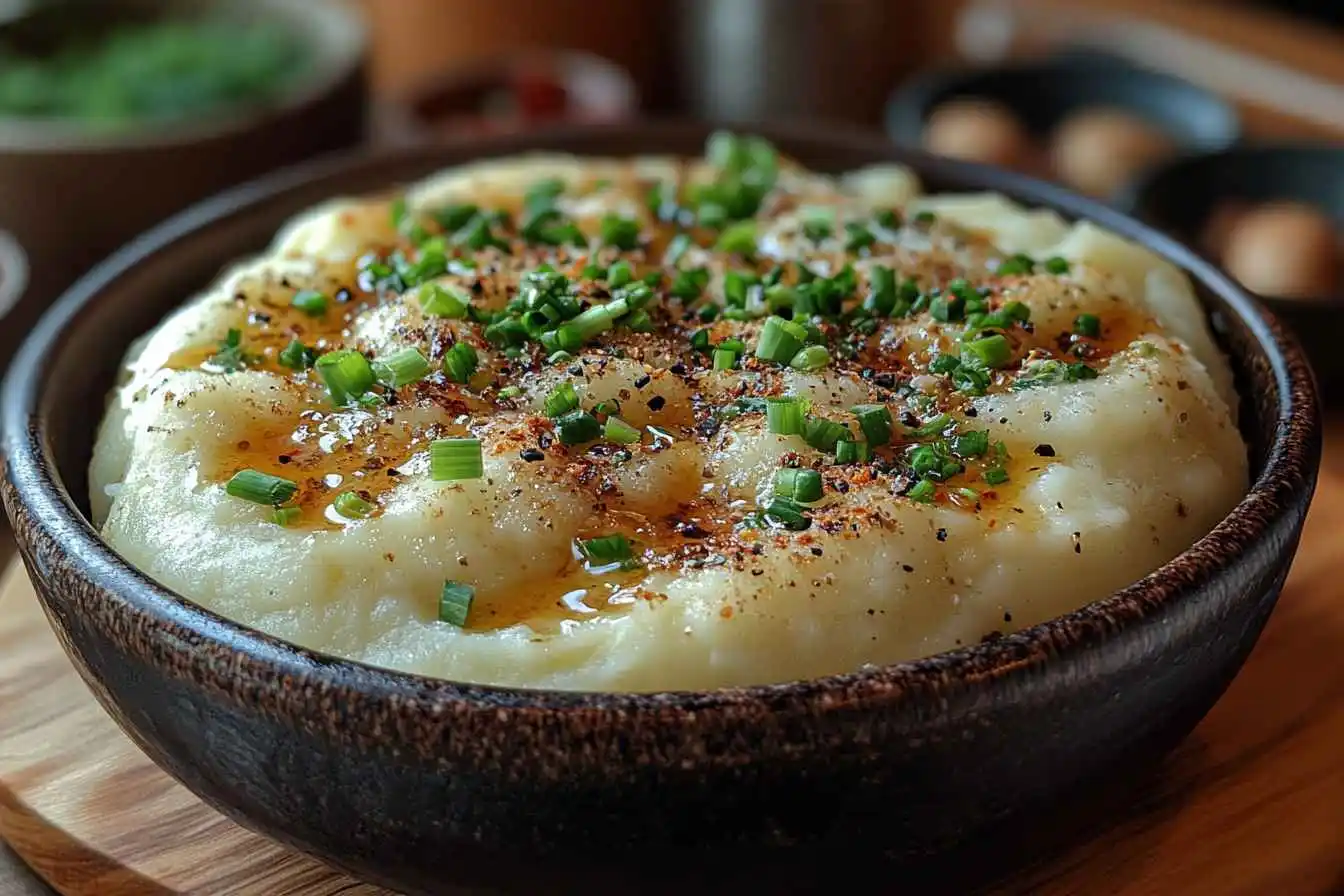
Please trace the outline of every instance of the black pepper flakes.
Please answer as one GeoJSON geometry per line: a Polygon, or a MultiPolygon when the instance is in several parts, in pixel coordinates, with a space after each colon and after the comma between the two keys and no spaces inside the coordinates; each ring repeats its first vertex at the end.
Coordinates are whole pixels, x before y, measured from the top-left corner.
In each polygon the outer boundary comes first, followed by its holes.
{"type": "Polygon", "coordinates": [[[521,451],[520,455],[523,460],[529,462],[536,462],[544,460],[545,455],[541,450],[534,448],[528,448],[521,451]]]}
{"type": "Polygon", "coordinates": [[[651,376],[647,374],[642,375],[634,381],[634,386],[638,389],[642,389],[651,382],[651,376]]]}
{"type": "Polygon", "coordinates": [[[1033,449],[1035,455],[1042,457],[1055,457],[1056,455],[1055,449],[1050,444],[1039,444],[1033,449]]]}
{"type": "Polygon", "coordinates": [[[914,567],[909,564],[903,564],[902,567],[903,571],[907,573],[914,573],[914,567]]]}
{"type": "Polygon", "coordinates": [[[946,529],[941,527],[936,530],[936,537],[939,542],[946,542],[948,534],[946,529]]]}
{"type": "Polygon", "coordinates": [[[666,400],[664,396],[658,395],[649,399],[646,403],[650,410],[655,411],[660,411],[666,405],[666,400]]]}

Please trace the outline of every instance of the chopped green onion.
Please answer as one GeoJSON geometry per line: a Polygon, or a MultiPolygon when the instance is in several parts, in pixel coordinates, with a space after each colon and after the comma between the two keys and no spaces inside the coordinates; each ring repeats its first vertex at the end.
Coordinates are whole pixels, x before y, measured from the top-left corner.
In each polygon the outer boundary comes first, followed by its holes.
{"type": "Polygon", "coordinates": [[[609,288],[614,289],[625,285],[633,280],[633,269],[627,261],[621,260],[611,264],[606,273],[606,278],[609,288]]]}
{"type": "Polygon", "coordinates": [[[877,225],[887,230],[894,230],[900,227],[900,219],[898,213],[892,209],[882,209],[874,213],[874,220],[877,225]]]}
{"type": "Polygon", "coordinates": [[[802,223],[802,231],[805,237],[815,243],[819,243],[830,237],[834,231],[834,210],[827,208],[809,210],[802,223]]]}
{"type": "Polygon", "coordinates": [[[719,251],[748,257],[754,255],[757,247],[757,231],[755,222],[751,220],[744,220],[731,225],[722,231],[714,247],[719,251]]]}
{"type": "Polygon", "coordinates": [[[805,515],[804,510],[797,502],[785,497],[774,497],[764,509],[762,513],[767,524],[774,525],[793,531],[803,531],[810,527],[811,519],[805,515]]]}
{"type": "Polygon", "coordinates": [[[374,505],[364,499],[353,491],[347,491],[337,496],[333,503],[333,507],[337,514],[347,519],[363,519],[371,515],[375,509],[374,505]]]}
{"type": "Polygon", "coordinates": [[[612,415],[620,414],[620,405],[618,399],[609,399],[607,400],[599,401],[593,408],[592,412],[597,416],[603,419],[612,415]]]}
{"type": "MultiPolygon", "coordinates": [[[[443,360],[443,370],[446,376],[455,383],[466,384],[477,371],[479,364],[479,358],[476,349],[468,343],[462,342],[456,342],[445,354],[443,360]]],[[[501,398],[504,390],[501,390],[501,398]]]]}
{"type": "Polygon", "coordinates": [[[989,434],[986,430],[961,433],[953,438],[951,446],[952,453],[960,457],[977,457],[989,452],[989,434]]]}
{"type": "Polygon", "coordinates": [[[614,534],[580,541],[580,548],[586,560],[591,563],[602,565],[624,562],[633,559],[633,549],[629,539],[622,535],[614,534]]]}
{"type": "Polygon", "coordinates": [[[867,461],[871,455],[869,444],[865,441],[842,439],[836,443],[835,458],[837,464],[861,463],[867,461]]]}
{"type": "Polygon", "coordinates": [[[1094,379],[1098,376],[1097,371],[1083,362],[1067,363],[1052,359],[1032,363],[1023,368],[1022,374],[1012,383],[1013,390],[1020,390],[1045,387],[1094,379]]]}
{"type": "Polygon", "coordinates": [[[804,441],[813,448],[828,453],[834,451],[837,443],[844,438],[852,438],[849,429],[845,426],[836,422],[820,418],[809,418],[804,423],[802,433],[804,441]]]}
{"type": "Polygon", "coordinates": [[[1101,322],[1099,316],[1092,314],[1085,313],[1076,316],[1073,326],[1073,333],[1088,338],[1099,338],[1101,334],[1101,322]]]}
{"type": "Polygon", "coordinates": [[[913,430],[913,434],[919,437],[927,437],[941,434],[948,426],[952,421],[950,416],[946,414],[940,414],[926,421],[920,426],[913,430]]]}
{"type": "Polygon", "coordinates": [[[883,404],[865,404],[854,406],[851,410],[855,415],[866,440],[869,445],[874,447],[887,444],[891,441],[893,421],[889,409],[883,404]]]}
{"type": "Polygon", "coordinates": [[[723,287],[725,301],[729,306],[744,307],[747,299],[748,288],[757,282],[756,275],[749,271],[729,270],[724,274],[723,287]]]}
{"type": "Polygon", "coordinates": [[[969,342],[963,346],[962,363],[972,362],[981,368],[995,369],[1007,366],[1012,361],[1012,348],[1006,337],[1001,334],[996,334],[969,342]]]}
{"type": "Polygon", "coordinates": [[[290,506],[286,507],[279,507],[274,510],[272,514],[272,521],[277,525],[283,527],[287,527],[297,522],[302,517],[302,509],[296,506],[290,506]]]}
{"type": "Polygon", "coordinates": [[[295,482],[252,469],[244,469],[235,474],[224,487],[228,495],[259,504],[278,506],[290,500],[298,490],[298,486],[295,482]]]}
{"type": "Polygon", "coordinates": [[[450,438],[434,440],[430,445],[430,478],[434,481],[451,481],[482,478],[483,474],[483,455],[480,440],[472,438],[450,438]]]}
{"type": "Polygon", "coordinates": [[[629,331],[643,333],[652,332],[654,328],[653,322],[651,317],[646,310],[640,309],[623,319],[622,323],[629,331]]]}
{"type": "Polygon", "coordinates": [[[895,308],[897,301],[897,289],[894,271],[890,267],[875,265],[869,270],[869,293],[862,306],[878,315],[885,316],[890,315],[895,308]]]}
{"type": "Polygon", "coordinates": [[[1070,269],[1070,263],[1062,257],[1056,256],[1045,260],[1044,267],[1047,272],[1051,274],[1060,275],[1068,273],[1070,269]]]}
{"type": "Polygon", "coordinates": [[[770,433],[781,435],[801,434],[804,430],[804,405],[803,400],[795,397],[766,399],[766,412],[767,428],[770,433]]]}
{"type": "Polygon", "coordinates": [[[376,378],[372,367],[363,354],[350,348],[325,353],[316,359],[315,368],[326,386],[333,404],[337,406],[345,406],[355,402],[374,385],[376,378]]]}
{"type": "Polygon", "coordinates": [[[614,213],[606,213],[599,224],[602,244],[613,246],[624,251],[634,250],[639,244],[639,225],[636,220],[623,217],[614,213]]]}
{"type": "Polygon", "coordinates": [[[536,215],[553,207],[557,198],[564,193],[566,186],[565,182],[559,178],[544,178],[530,185],[524,195],[524,208],[529,214],[536,215]]]}
{"type": "Polygon", "coordinates": [[[291,300],[291,306],[312,317],[320,317],[326,313],[328,305],[328,298],[320,292],[308,289],[297,292],[291,300]]]}
{"type": "Polygon", "coordinates": [[[856,252],[869,247],[876,241],[876,237],[865,223],[852,221],[845,224],[846,236],[845,250],[849,252],[856,252]]]}
{"type": "Polygon", "coordinates": [[[697,351],[708,353],[712,351],[710,344],[710,332],[708,328],[703,328],[694,332],[691,337],[690,342],[692,348],[697,351]]]}
{"type": "Polygon", "coordinates": [[[547,395],[544,401],[544,411],[547,417],[557,418],[577,409],[580,403],[575,388],[571,382],[567,380],[562,382],[547,395]]]}
{"type": "Polygon", "coordinates": [[[246,353],[242,347],[242,335],[241,330],[234,328],[227,329],[226,337],[218,343],[218,350],[210,359],[212,363],[217,365],[226,373],[235,372],[246,367],[252,361],[252,357],[246,353]]]}
{"type": "Polygon", "coordinates": [[[984,470],[981,475],[982,479],[988,484],[992,486],[997,486],[1006,483],[1009,479],[1008,473],[1001,467],[993,467],[984,470]]]}
{"type": "Polygon", "coordinates": [[[562,444],[571,446],[592,441],[600,437],[603,431],[603,427],[593,415],[581,410],[575,410],[555,420],[555,424],[559,439],[562,444]]]}
{"type": "Polygon", "coordinates": [[[462,290],[457,287],[434,283],[427,283],[420,286],[417,294],[422,312],[428,316],[461,319],[467,316],[469,305],[469,296],[462,290]]]}
{"type": "Polygon", "coordinates": [[[684,233],[678,233],[669,241],[664,254],[663,263],[667,266],[676,266],[680,259],[691,246],[690,236],[684,233]]]}
{"type": "Polygon", "coordinates": [[[792,368],[803,371],[814,371],[825,367],[831,360],[830,352],[823,346],[819,345],[808,345],[796,353],[789,363],[792,368]]]}
{"type": "Polygon", "coordinates": [[[733,370],[737,365],[739,354],[737,351],[720,347],[715,349],[712,356],[713,370],[733,370]]]}
{"type": "Polygon", "coordinates": [[[522,389],[514,384],[503,388],[499,389],[497,394],[500,399],[511,399],[516,398],[522,395],[522,389]]]}
{"type": "Polygon", "coordinates": [[[433,216],[439,225],[446,231],[452,232],[460,229],[475,217],[479,211],[478,206],[471,204],[453,204],[432,212],[433,216]]]}
{"type": "Polygon", "coordinates": [[[317,357],[316,351],[306,346],[295,338],[278,355],[279,364],[294,370],[305,370],[312,367],[317,357]]]}
{"type": "Polygon", "coordinates": [[[907,497],[914,501],[922,503],[931,503],[936,493],[936,486],[930,479],[922,479],[907,491],[907,497]]]}
{"type": "Polygon", "coordinates": [[[996,275],[1003,276],[1031,274],[1034,269],[1034,262],[1032,258],[1024,254],[1018,254],[1002,261],[996,271],[996,275]]]}
{"type": "Polygon", "coordinates": [[[915,214],[912,221],[915,225],[926,228],[932,226],[936,221],[936,216],[932,211],[924,210],[915,214]]]}
{"type": "Polygon", "coordinates": [[[632,444],[641,440],[641,435],[639,431],[629,424],[615,416],[608,416],[604,426],[603,434],[606,440],[620,444],[632,444]]]}
{"type": "Polygon", "coordinates": [[[961,361],[956,355],[941,353],[934,356],[929,364],[929,370],[931,374],[942,375],[953,373],[960,365],[961,361]]]}
{"type": "Polygon", "coordinates": [[[821,499],[823,491],[822,476],[816,471],[809,469],[784,468],[777,471],[774,478],[774,494],[779,497],[787,498],[800,503],[812,503],[821,499]]]}
{"type": "Polygon", "coordinates": [[[446,580],[440,594],[438,613],[439,620],[460,628],[465,626],[471,609],[475,594],[475,590],[472,586],[450,580],[446,580]]]}
{"type": "Polygon", "coordinates": [[[420,380],[430,372],[430,363],[415,347],[406,347],[382,359],[373,361],[372,368],[378,381],[391,388],[397,388],[420,380]]]}
{"type": "Polygon", "coordinates": [[[965,316],[966,303],[963,297],[945,290],[942,294],[933,299],[929,308],[930,315],[936,320],[942,322],[954,322],[962,320],[965,316]]]}
{"type": "Polygon", "coordinates": [[[691,300],[698,298],[710,280],[710,272],[704,268],[693,268],[677,272],[669,291],[672,296],[686,300],[691,300]]]}
{"type": "Polygon", "coordinates": [[[775,316],[770,316],[766,320],[755,349],[755,357],[783,364],[790,362],[807,341],[807,329],[800,324],[775,316]]]}

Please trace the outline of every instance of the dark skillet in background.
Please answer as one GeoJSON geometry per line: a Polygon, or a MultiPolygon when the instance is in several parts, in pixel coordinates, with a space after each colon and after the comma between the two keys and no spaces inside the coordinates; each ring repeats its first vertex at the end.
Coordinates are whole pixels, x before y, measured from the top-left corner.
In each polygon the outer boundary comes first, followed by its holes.
{"type": "MultiPolygon", "coordinates": [[[[1344,146],[1304,143],[1245,144],[1218,152],[1181,158],[1159,166],[1139,177],[1116,200],[1117,207],[1189,245],[1199,245],[1202,232],[1221,203],[1232,200],[1256,203],[1292,199],[1318,208],[1344,233],[1344,146]]],[[[1339,348],[1344,335],[1344,294],[1303,298],[1260,296],[1261,301],[1290,326],[1303,345],[1332,405],[1344,374],[1344,353],[1339,348]]]]}
{"type": "Polygon", "coordinates": [[[333,195],[372,191],[478,157],[542,148],[586,154],[700,153],[708,126],[662,123],[559,129],[452,143],[393,156],[361,156],[295,169],[230,192],[169,221],[102,264],[62,298],[26,344],[4,389],[5,501],[28,569],[59,638],[102,703],[157,763],[240,822],[369,879],[414,892],[443,892],[453,883],[559,893],[598,881],[629,893],[712,883],[783,891],[835,883],[855,867],[838,856],[908,860],[958,847],[997,825],[1055,816],[1059,801],[1149,765],[1188,733],[1221,694],[1255,643],[1288,570],[1314,485],[1320,452],[1318,408],[1310,372],[1290,337],[1227,278],[1173,242],[1101,206],[1010,173],[911,154],[876,138],[818,130],[758,129],[805,164],[833,172],[880,160],[907,162],[932,189],[989,189],[1098,223],[1144,243],[1191,271],[1237,371],[1254,489],[1214,531],[1158,572],[1094,605],[1022,633],[915,662],[805,682],[710,692],[637,695],[535,691],[464,685],[391,672],[298,649],[204,611],[139,574],[111,552],[86,520],[86,469],[101,409],[126,346],[235,259],[261,249],[289,217],[333,195]]]}

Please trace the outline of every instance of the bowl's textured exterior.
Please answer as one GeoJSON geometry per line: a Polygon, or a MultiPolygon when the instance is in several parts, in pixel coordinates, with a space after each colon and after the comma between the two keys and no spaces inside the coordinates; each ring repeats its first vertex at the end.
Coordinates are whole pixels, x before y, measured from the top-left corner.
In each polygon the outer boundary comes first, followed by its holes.
{"type": "Polygon", "coordinates": [[[758,886],[771,871],[800,886],[810,868],[832,882],[843,867],[818,858],[843,852],[909,858],[951,849],[991,825],[1029,813],[1162,754],[1194,726],[1234,676],[1266,622],[1292,558],[1314,485],[1321,445],[1313,378],[1291,338],[1226,278],[1173,243],[1102,207],[1017,175],[913,155],[861,136],[760,129],[805,164],[833,170],[879,160],[907,161],[932,189],[990,189],[1100,223],[1142,241],[1191,270],[1237,372],[1254,475],[1253,490],[1215,530],[1164,568],[1110,598],[1034,629],[925,660],[813,681],[703,693],[593,694],[497,689],[398,674],[306,652],[207,613],[137,573],[106,547],[84,517],[87,463],[102,402],[125,346],[233,258],[259,249],[287,217],[330,195],[376,189],[478,156],[541,147],[585,153],[697,152],[708,128],[672,123],[558,129],[321,164],[242,188],[184,214],[119,252],[66,294],[28,341],[4,388],[4,497],[24,558],[52,624],[99,699],[149,755],[210,802],[246,824],[364,876],[417,892],[441,892],[447,881],[510,886],[544,875],[546,893],[599,876],[643,892],[710,867],[731,868],[758,886]]]}

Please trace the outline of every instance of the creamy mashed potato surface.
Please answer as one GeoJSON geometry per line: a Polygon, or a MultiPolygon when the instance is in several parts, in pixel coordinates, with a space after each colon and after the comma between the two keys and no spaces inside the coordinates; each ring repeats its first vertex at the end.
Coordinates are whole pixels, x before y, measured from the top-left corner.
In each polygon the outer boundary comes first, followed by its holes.
{"type": "Polygon", "coordinates": [[[481,162],[439,174],[395,196],[337,199],[294,220],[262,256],[234,268],[133,347],[103,423],[91,470],[93,512],[108,542],[141,570],[206,608],[304,646],[390,668],[473,682],[572,689],[696,689],[813,677],[932,654],[1056,617],[1142,577],[1204,535],[1246,490],[1248,473],[1229,375],[1183,272],[1104,230],[986,195],[923,196],[909,171],[885,165],[834,177],[804,171],[759,140],[716,134],[703,160],[578,158],[544,154],[481,162]]]}

